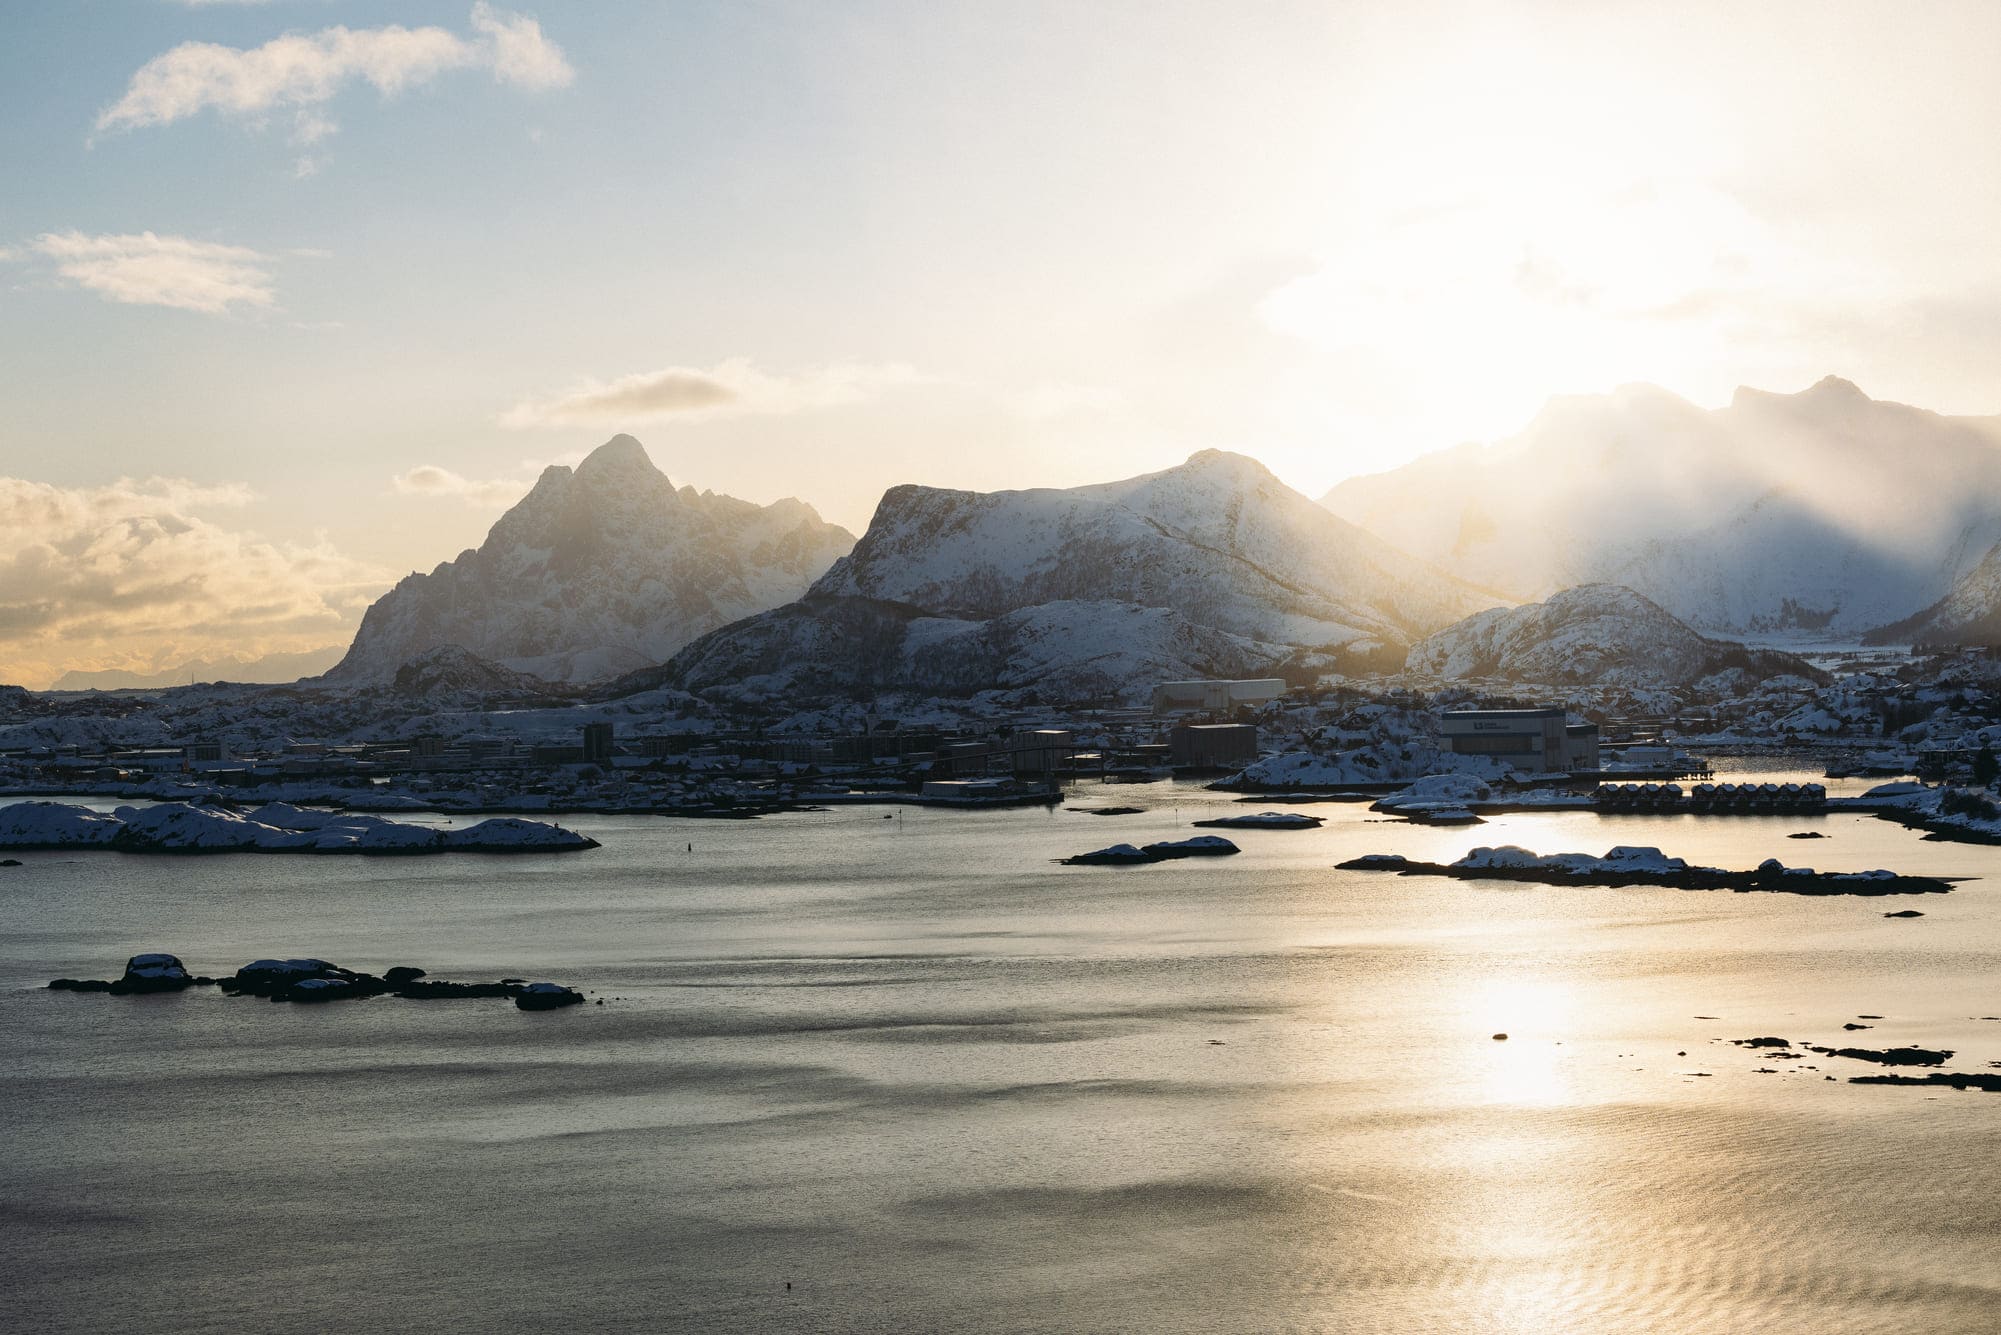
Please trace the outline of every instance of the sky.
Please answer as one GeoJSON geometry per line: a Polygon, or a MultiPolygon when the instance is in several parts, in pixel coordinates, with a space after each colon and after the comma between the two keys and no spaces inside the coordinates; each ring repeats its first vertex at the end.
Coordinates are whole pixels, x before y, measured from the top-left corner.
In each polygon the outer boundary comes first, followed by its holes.
{"type": "Polygon", "coordinates": [[[1169,466],[1207,446],[1249,452],[1308,494],[1442,447],[1516,432],[1549,397],[1644,381],[1717,405],[1740,383],[1790,391],[1837,373],[1884,397],[1960,414],[2001,412],[2001,4],[1626,3],[916,2],[557,3],[552,0],[8,0],[0,32],[0,681],[42,686],[66,668],[145,667],[338,644],[384,587],[468,548],[541,469],[629,431],[674,480],[763,502],[794,494],[859,533],[884,487],[905,482],[981,489],[1094,482],[1169,466]]]}

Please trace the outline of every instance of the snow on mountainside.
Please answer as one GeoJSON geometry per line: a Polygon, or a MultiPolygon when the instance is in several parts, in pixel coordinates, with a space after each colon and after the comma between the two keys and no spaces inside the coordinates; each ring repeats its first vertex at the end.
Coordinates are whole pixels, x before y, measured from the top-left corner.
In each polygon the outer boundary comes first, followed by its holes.
{"type": "Polygon", "coordinates": [[[982,494],[905,485],[886,492],[867,534],[800,602],[717,632],[688,647],[658,674],[658,681],[738,699],[865,694],[886,689],[966,695],[989,689],[1038,689],[1049,697],[1136,697],[1164,677],[1267,674],[1307,650],[1402,645],[1496,600],[1401,554],[1321,509],[1245,457],[1205,450],[1175,469],[1105,485],[982,494]]]}
{"type": "Polygon", "coordinates": [[[1820,675],[1796,656],[1706,638],[1650,600],[1626,587],[1598,584],[1561,591],[1542,603],[1485,611],[1425,639],[1408,652],[1406,671],[1447,678],[1499,677],[1540,684],[1589,684],[1640,687],[1686,685],[1729,669],[1741,669],[1751,680],[1789,673],[1812,679],[1820,675]]]}
{"type": "Polygon", "coordinates": [[[1113,483],[1075,488],[977,493],[916,486],[899,486],[886,493],[864,538],[813,587],[816,594],[861,596],[910,604],[940,613],[981,618],[1062,600],[1108,600],[1176,610],[1193,623],[1275,643],[1309,646],[1341,645],[1364,637],[1404,642],[1498,600],[1454,580],[1334,517],[1245,456],[1207,449],[1176,468],[1113,483]]]}
{"type": "Polygon", "coordinates": [[[1604,582],[1628,585],[1692,624],[1716,630],[1857,632],[1893,621],[1939,600],[2001,536],[2001,418],[1954,418],[1872,398],[1832,376],[1792,396],[1740,388],[1729,407],[1710,412],[1651,386],[1627,386],[1608,395],[1554,399],[1524,432],[1496,444],[1459,446],[1383,474],[1349,479],[1324,497],[1326,507],[1415,555],[1518,598],[1539,598],[1577,584],[1604,582]]]}
{"type": "Polygon", "coordinates": [[[1956,583],[1946,597],[1914,616],[1868,633],[1864,642],[1880,644],[1909,643],[1946,643],[1993,646],[2001,645],[2001,544],[1995,545],[1977,565],[1956,583]]]}
{"type": "Polygon", "coordinates": [[[1135,698],[1160,680],[1263,675],[1279,667],[1293,652],[1289,646],[1258,642],[1192,623],[1178,611],[1119,602],[1063,600],[1017,610],[984,620],[927,615],[916,607],[866,598],[812,594],[798,602],[722,629],[691,645],[664,668],[627,678],[621,685],[638,690],[662,684],[706,692],[714,699],[744,706],[835,698],[866,698],[885,693],[966,696],[987,690],[1022,691],[1048,701],[1135,698]]]}
{"type": "Polygon", "coordinates": [[[545,470],[530,493],[495,523],[483,544],[425,574],[411,574],[369,609],[351,648],[326,679],[338,683],[390,680],[403,664],[440,646],[456,646],[508,668],[556,681],[585,682],[655,664],[706,631],[797,598],[854,540],[845,530],[822,521],[812,508],[792,498],[764,506],[672,484],[631,436],[619,435],[594,451],[573,470],[555,465],[545,470]]]}

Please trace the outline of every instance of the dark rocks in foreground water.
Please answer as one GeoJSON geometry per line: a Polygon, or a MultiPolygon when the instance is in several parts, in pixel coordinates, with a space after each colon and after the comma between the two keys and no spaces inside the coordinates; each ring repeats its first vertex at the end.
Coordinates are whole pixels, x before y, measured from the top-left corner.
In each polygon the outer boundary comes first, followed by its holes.
{"type": "Polygon", "coordinates": [[[131,956],[121,977],[116,980],[57,979],[48,984],[49,989],[85,992],[103,992],[119,995],[177,992],[199,984],[212,984],[215,980],[190,975],[178,957],[164,953],[148,953],[131,956]]]}
{"type": "Polygon", "coordinates": [[[581,992],[555,983],[508,978],[492,982],[456,982],[429,978],[424,969],[396,965],[380,977],[314,958],[266,959],[253,961],[223,979],[190,975],[177,956],[155,953],[133,956],[119,981],[58,978],[47,985],[50,990],[124,995],[181,991],[191,987],[214,986],[227,995],[259,997],[275,1002],[322,1003],[387,995],[409,1000],[478,999],[513,999],[522,1010],[551,1010],[584,1002],[581,992]]]}
{"type": "Polygon", "coordinates": [[[1933,1072],[1922,1076],[1895,1074],[1881,1074],[1850,1077],[1848,1083],[1861,1084],[1939,1087],[1948,1087],[1960,1090],[1978,1090],[2001,1093],[2001,1073],[1973,1073],[1933,1072]]]}
{"type": "Polygon", "coordinates": [[[1856,1048],[1837,1048],[1804,1044],[1808,1051],[1824,1055],[1895,1066],[1940,1066],[1955,1054],[1950,1050],[1937,1050],[1908,1046],[1876,1050],[1856,1048]]]}
{"type": "Polygon", "coordinates": [[[550,1010],[583,1003],[584,997],[573,989],[553,983],[539,982],[525,985],[515,995],[515,1004],[521,1010],[550,1010]]]}
{"type": "MultiPolygon", "coordinates": [[[[1954,1055],[1951,1050],[1938,1050],[1909,1046],[1882,1049],[1842,1048],[1802,1043],[1798,1046],[1810,1053],[1890,1065],[1939,1066],[1954,1055]]],[[[1793,1045],[1788,1039],[1772,1036],[1728,1040],[1734,1045],[1754,1049],[1790,1049],[1793,1045]]],[[[1865,1030],[1871,1026],[1851,1023],[1842,1026],[1846,1031],[1865,1030]]]]}
{"type": "Polygon", "coordinates": [[[1435,876],[1466,880],[1499,880],[1558,885],[1647,886],[1693,890],[1761,891],[1816,896],[1852,895],[1861,896],[1948,893],[1957,879],[1901,875],[1885,870],[1828,873],[1786,865],[1770,858],[1753,870],[1738,871],[1692,865],[1650,847],[1617,846],[1602,857],[1579,853],[1539,855],[1517,847],[1477,848],[1451,865],[1421,861],[1394,854],[1369,854],[1337,864],[1337,869],[1388,872],[1409,876],[1435,876]]]}

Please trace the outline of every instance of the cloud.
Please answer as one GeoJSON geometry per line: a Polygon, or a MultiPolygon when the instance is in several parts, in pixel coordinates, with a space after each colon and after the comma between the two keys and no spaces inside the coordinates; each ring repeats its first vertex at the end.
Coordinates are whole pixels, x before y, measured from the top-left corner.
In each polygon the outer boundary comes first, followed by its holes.
{"type": "MultiPolygon", "coordinates": [[[[497,82],[538,92],[569,85],[575,74],[560,48],[546,38],[534,18],[494,9],[483,1],[472,8],[470,22],[477,36],[469,38],[437,26],[354,29],[337,26],[310,33],[289,33],[247,50],[207,42],[186,42],[154,57],[133,74],[122,96],[98,114],[96,129],[108,131],[169,124],[212,108],[223,114],[252,116],[285,107],[308,108],[327,103],[350,84],[367,83],[387,98],[458,69],[488,68],[497,82]]],[[[332,123],[316,117],[314,124],[328,127],[332,123]]]]}
{"type": "Polygon", "coordinates": [[[221,315],[238,306],[270,308],[276,304],[268,256],[252,249],[153,233],[94,235],[72,232],[43,234],[30,243],[27,250],[53,262],[58,276],[114,302],[161,306],[221,315]]]}
{"type": "Polygon", "coordinates": [[[835,364],[788,376],[761,372],[745,359],[731,359],[708,369],[673,367],[625,376],[608,382],[587,381],[566,394],[549,400],[521,402],[500,415],[499,424],[509,429],[635,423],[682,417],[792,413],[865,401],[891,389],[925,381],[913,368],[902,364],[835,364]]]}
{"type": "Polygon", "coordinates": [[[178,479],[120,480],[107,486],[72,489],[0,476],[0,681],[43,684],[70,668],[152,663],[160,667],[192,657],[319,648],[351,627],[370,598],[388,582],[385,573],[346,558],[325,543],[271,543],[205,518],[201,512],[240,506],[253,498],[241,487],[209,487],[178,479]]]}
{"type": "Polygon", "coordinates": [[[442,467],[425,463],[393,478],[394,490],[404,494],[459,498],[469,505],[481,508],[504,508],[521,499],[532,485],[532,479],[470,479],[442,467]]]}
{"type": "Polygon", "coordinates": [[[560,48],[543,36],[538,22],[533,17],[500,11],[481,0],[471,9],[471,26],[485,38],[488,60],[497,82],[540,92],[567,86],[574,80],[574,72],[560,48]]]}

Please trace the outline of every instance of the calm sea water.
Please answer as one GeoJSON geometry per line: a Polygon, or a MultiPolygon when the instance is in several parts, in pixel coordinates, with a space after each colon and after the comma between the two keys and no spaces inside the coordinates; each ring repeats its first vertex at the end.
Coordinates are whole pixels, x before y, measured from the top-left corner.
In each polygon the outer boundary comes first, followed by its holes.
{"type": "Polygon", "coordinates": [[[1146,815],[845,809],[741,823],[574,817],[606,846],[578,857],[391,860],[30,854],[0,874],[0,1229],[0,1326],[20,1330],[297,1331],[333,1328],[656,1330],[1121,1330],[1991,1332],[2001,1327],[2001,1096],[1844,1083],[1875,1068],[1840,1058],[1776,1062],[1718,1040],[1747,1036],[1951,1047],[1962,1071],[2000,1060],[2001,974],[2001,903],[1994,878],[1914,902],[1439,882],[1334,872],[1333,863],[1368,850],[1442,858],[1497,841],[1556,852],[1647,842],[1693,860],[1994,876],[1998,850],[1934,842],[1878,820],[1510,816],[1470,830],[1421,830],[1334,805],[1314,833],[1240,831],[1241,857],[1128,870],[1061,868],[1050,860],[1112,842],[1188,834],[1191,818],[1244,808],[1190,786],[1079,788],[1074,803],[1145,805],[1146,815]],[[493,1002],[280,1006],[212,994],[123,999],[39,991],[54,975],[111,976],[137,950],[169,950],[215,973],[257,956],[306,953],[373,970],[413,963],[450,978],[545,977],[590,989],[607,1004],[536,1016],[493,1002]]]}

